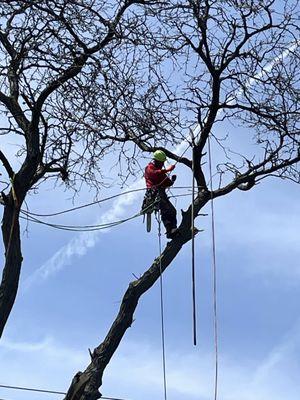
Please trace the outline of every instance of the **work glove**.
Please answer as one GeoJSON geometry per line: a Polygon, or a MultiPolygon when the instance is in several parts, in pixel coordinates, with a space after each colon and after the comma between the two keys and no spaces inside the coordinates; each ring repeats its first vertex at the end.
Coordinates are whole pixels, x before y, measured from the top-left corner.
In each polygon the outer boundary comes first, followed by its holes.
{"type": "Polygon", "coordinates": [[[171,178],[172,182],[174,183],[176,181],[177,177],[176,175],[172,175],[171,178]]]}
{"type": "Polygon", "coordinates": [[[175,169],[175,165],[171,165],[165,169],[167,171],[165,172],[170,172],[174,170],[175,169]]]}

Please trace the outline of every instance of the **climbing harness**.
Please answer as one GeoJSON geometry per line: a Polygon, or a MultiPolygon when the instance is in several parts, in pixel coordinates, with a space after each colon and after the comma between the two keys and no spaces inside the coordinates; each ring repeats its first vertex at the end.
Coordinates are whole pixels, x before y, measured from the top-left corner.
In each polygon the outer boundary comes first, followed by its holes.
{"type": "Polygon", "coordinates": [[[146,218],[146,228],[147,232],[151,232],[151,216],[154,211],[155,213],[159,211],[159,204],[161,200],[160,190],[156,188],[147,188],[146,191],[144,199],[142,204],[142,208],[141,212],[143,213],[144,217],[143,222],[145,222],[145,216],[146,218]]]}

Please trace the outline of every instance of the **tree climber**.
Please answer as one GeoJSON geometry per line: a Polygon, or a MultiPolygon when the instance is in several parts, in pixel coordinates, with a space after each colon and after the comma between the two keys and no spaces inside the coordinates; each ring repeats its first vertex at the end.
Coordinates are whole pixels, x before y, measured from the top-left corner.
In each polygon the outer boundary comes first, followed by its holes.
{"type": "Polygon", "coordinates": [[[173,171],[176,165],[171,165],[167,168],[163,168],[166,159],[166,155],[162,150],[158,150],[153,153],[153,160],[149,163],[145,169],[145,173],[144,175],[147,187],[142,207],[142,211],[151,209],[150,212],[156,209],[160,210],[162,221],[165,227],[167,238],[172,239],[178,234],[177,225],[176,210],[170,201],[166,193],[166,189],[171,186],[172,186],[176,179],[176,175],[172,175],[170,179],[166,173],[173,171]],[[153,205],[153,208],[150,206],[153,205]]]}

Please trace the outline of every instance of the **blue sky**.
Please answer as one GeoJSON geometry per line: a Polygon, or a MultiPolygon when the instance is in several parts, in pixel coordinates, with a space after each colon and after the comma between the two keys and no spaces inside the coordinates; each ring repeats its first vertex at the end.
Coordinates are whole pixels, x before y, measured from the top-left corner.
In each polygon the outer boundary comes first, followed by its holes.
{"type": "MultiPolygon", "coordinates": [[[[300,320],[299,315],[300,257],[299,234],[300,216],[299,185],[271,178],[262,182],[248,193],[237,191],[215,201],[216,220],[219,342],[219,399],[226,400],[294,400],[300,396],[300,320]]],[[[59,231],[30,223],[27,233],[23,222],[22,244],[24,259],[19,293],[0,345],[0,384],[37,387],[66,392],[74,373],[85,368],[89,361],[88,348],[93,348],[102,341],[116,315],[122,296],[134,274],[142,274],[151,264],[158,253],[156,223],[151,234],[147,234],[140,218],[105,232],[81,234],[59,231]]],[[[191,246],[187,244],[164,275],[167,376],[169,399],[209,400],[213,395],[214,373],[214,359],[210,216],[197,218],[196,226],[205,230],[196,237],[197,278],[198,347],[192,346],[191,305],[191,246]]],[[[133,325],[128,331],[105,373],[101,392],[106,396],[148,400],[163,399],[160,325],[159,288],[157,284],[140,300],[133,325]]],[[[55,219],[61,223],[89,224],[117,219],[133,215],[140,209],[142,194],[125,197],[55,219]]],[[[28,204],[31,211],[48,213],[71,207],[70,193],[47,186],[37,195],[30,196],[28,204]]],[[[0,388],[0,397],[9,400],[61,399],[62,396],[12,391],[0,388]]],[[[232,130],[229,138],[238,150],[253,151],[243,132],[232,130]]],[[[14,165],[18,164],[13,155],[16,149],[14,139],[0,136],[0,148],[9,153],[14,165]]],[[[190,185],[190,178],[180,166],[176,171],[178,178],[176,186],[190,185]]],[[[91,193],[83,190],[76,200],[76,205],[92,201],[91,193]]],[[[188,199],[181,197],[175,202],[178,213],[188,205],[188,199]]],[[[102,191],[102,198],[119,192],[119,187],[102,191]]],[[[214,148],[213,157],[219,158],[218,150],[214,148]]],[[[138,180],[133,187],[140,187],[143,182],[138,180]]],[[[204,211],[211,212],[208,205],[204,211]]]]}
{"type": "MultiPolygon", "coordinates": [[[[293,400],[299,397],[300,349],[299,293],[300,279],[300,251],[298,230],[300,221],[299,186],[271,178],[262,182],[249,192],[236,192],[215,201],[216,214],[219,340],[219,399],[226,400],[293,400]]],[[[155,223],[151,234],[147,234],[140,218],[103,233],[84,235],[58,231],[32,224],[22,237],[24,261],[19,294],[0,346],[0,375],[2,384],[38,387],[66,391],[74,373],[85,368],[89,361],[88,350],[102,341],[118,310],[119,303],[133,273],[138,275],[148,268],[158,253],[157,233],[155,223]]],[[[164,275],[167,373],[169,399],[212,399],[214,371],[210,216],[198,218],[196,225],[206,230],[196,238],[197,271],[198,347],[192,346],[190,262],[191,254],[189,243],[180,254],[164,275]]],[[[163,399],[160,332],[159,288],[156,284],[140,301],[132,328],[128,332],[104,375],[102,391],[103,395],[134,399],[163,399]]],[[[92,223],[96,221],[133,215],[140,209],[141,195],[126,197],[56,219],[60,222],[92,223]]],[[[70,207],[69,193],[44,188],[39,194],[29,198],[28,203],[32,211],[50,212],[70,207]]],[[[60,395],[44,395],[0,389],[0,397],[10,400],[61,399],[60,395]]],[[[178,186],[190,185],[189,179],[182,168],[177,168],[178,186]]],[[[91,200],[89,192],[82,192],[76,203],[81,204],[91,200]]],[[[178,198],[176,205],[178,211],[186,206],[188,199],[178,198]]],[[[103,198],[120,190],[116,187],[102,193],[103,198]]],[[[1,136],[1,149],[6,144],[1,136]]]]}

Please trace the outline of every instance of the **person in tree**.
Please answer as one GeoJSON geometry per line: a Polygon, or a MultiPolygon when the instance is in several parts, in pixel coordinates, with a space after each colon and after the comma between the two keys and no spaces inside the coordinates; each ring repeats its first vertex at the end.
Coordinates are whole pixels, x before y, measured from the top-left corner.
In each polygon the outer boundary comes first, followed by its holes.
{"type": "Polygon", "coordinates": [[[146,183],[146,191],[142,207],[142,211],[146,213],[155,209],[160,210],[161,214],[161,218],[166,230],[166,238],[173,239],[178,234],[176,210],[170,201],[166,193],[166,189],[173,185],[176,179],[176,175],[172,175],[169,179],[168,173],[174,170],[175,165],[171,165],[164,169],[164,164],[167,158],[165,153],[161,150],[158,150],[153,153],[153,160],[146,166],[144,175],[146,183]]]}

